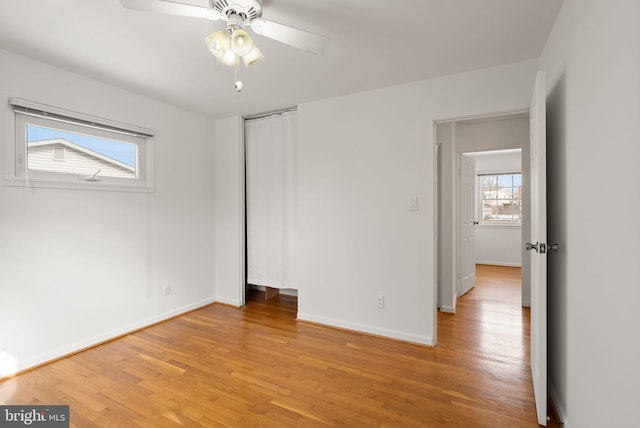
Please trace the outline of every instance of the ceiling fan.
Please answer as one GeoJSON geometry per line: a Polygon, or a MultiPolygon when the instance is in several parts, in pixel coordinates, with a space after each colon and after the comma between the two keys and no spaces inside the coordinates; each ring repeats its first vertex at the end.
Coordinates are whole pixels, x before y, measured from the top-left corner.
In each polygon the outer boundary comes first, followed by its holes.
{"type": "Polygon", "coordinates": [[[209,7],[187,4],[171,0],[120,0],[123,7],[128,9],[146,11],[201,18],[212,20],[221,20],[226,22],[226,29],[213,33],[205,38],[205,43],[213,55],[222,63],[235,67],[239,67],[239,57],[243,59],[245,66],[252,66],[264,58],[245,29],[249,27],[256,33],[314,54],[319,54],[324,51],[329,40],[327,37],[268,20],[262,18],[263,6],[263,0],[209,0],[209,7]]]}

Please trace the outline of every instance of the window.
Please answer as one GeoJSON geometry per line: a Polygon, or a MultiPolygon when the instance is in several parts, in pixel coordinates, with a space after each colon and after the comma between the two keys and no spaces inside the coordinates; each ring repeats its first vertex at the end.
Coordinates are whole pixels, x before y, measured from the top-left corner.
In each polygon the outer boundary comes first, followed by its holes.
{"type": "Polygon", "coordinates": [[[522,222],[522,174],[492,174],[492,175],[479,175],[481,220],[481,224],[488,225],[520,225],[522,222]]]}
{"type": "MultiPolygon", "coordinates": [[[[53,147],[52,145],[52,150],[53,160],[58,160],[63,161],[65,158],[65,147],[60,145],[54,145],[53,147]]],[[[31,142],[29,139],[27,139],[28,147],[31,142]]]]}
{"type": "Polygon", "coordinates": [[[15,144],[10,158],[15,159],[14,169],[5,178],[5,184],[41,187],[78,188],[87,189],[141,191],[153,191],[153,140],[151,131],[102,119],[95,118],[15,98],[10,100],[15,112],[15,144]]]}

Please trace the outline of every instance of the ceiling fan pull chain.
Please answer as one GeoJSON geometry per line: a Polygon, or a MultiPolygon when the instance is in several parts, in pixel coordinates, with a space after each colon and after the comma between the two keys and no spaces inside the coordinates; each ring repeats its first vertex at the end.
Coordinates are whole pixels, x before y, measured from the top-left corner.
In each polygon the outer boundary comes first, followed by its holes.
{"type": "Polygon", "coordinates": [[[235,66],[234,68],[235,82],[234,87],[235,85],[235,89],[237,92],[241,92],[243,87],[243,84],[241,80],[239,80],[238,76],[238,72],[239,66],[235,66]]]}

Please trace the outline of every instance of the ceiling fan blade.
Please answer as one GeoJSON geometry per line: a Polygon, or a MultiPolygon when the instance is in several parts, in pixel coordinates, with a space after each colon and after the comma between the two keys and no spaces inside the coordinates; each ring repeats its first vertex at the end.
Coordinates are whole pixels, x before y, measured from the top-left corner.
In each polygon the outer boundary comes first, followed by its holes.
{"type": "Polygon", "coordinates": [[[166,0],[120,0],[123,7],[127,9],[153,12],[184,16],[202,18],[213,20],[217,20],[222,18],[218,12],[210,8],[187,4],[166,0]]]}
{"type": "Polygon", "coordinates": [[[255,33],[271,38],[275,40],[298,48],[314,54],[319,54],[324,51],[329,41],[327,37],[302,30],[290,26],[258,18],[250,22],[251,27],[255,33]]]}

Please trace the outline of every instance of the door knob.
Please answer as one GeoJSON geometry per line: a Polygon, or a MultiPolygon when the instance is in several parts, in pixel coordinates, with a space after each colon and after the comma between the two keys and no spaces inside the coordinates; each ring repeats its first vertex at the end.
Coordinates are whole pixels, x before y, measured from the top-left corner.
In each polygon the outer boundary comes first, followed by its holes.
{"type": "Polygon", "coordinates": [[[538,248],[539,242],[537,242],[534,244],[527,242],[525,248],[528,251],[532,250],[532,249],[538,252],[538,248]]]}
{"type": "Polygon", "coordinates": [[[544,254],[548,252],[559,252],[559,245],[557,244],[546,244],[537,242],[534,244],[527,242],[525,246],[526,251],[534,250],[540,254],[544,254]]]}

